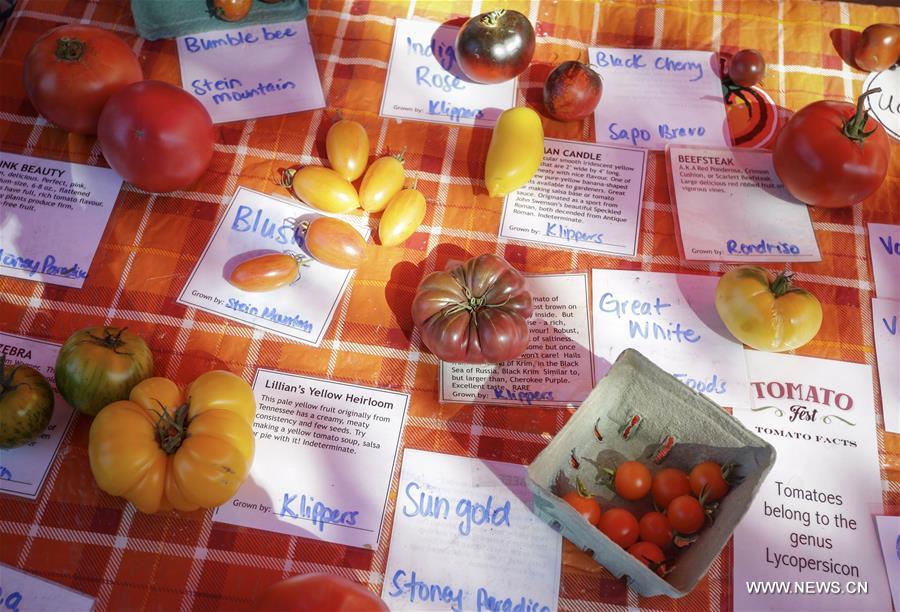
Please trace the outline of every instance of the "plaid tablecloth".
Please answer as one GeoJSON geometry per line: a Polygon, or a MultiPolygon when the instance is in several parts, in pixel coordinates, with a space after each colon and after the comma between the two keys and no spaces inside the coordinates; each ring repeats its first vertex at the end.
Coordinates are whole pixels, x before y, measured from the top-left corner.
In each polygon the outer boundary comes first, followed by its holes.
{"type": "MultiPolygon", "coordinates": [[[[663,156],[650,155],[638,257],[612,258],[496,239],[502,202],[486,197],[480,175],[491,131],[385,119],[378,116],[395,18],[413,16],[444,20],[497,5],[518,9],[537,23],[536,63],[585,58],[588,45],[734,51],[748,46],[760,49],[769,62],[764,87],[780,107],[793,110],[822,97],[850,99],[859,93],[865,74],[846,66],[833,49],[842,29],[858,30],[874,21],[900,22],[900,10],[839,2],[723,0],[577,1],[411,2],[312,0],[308,20],[328,106],[325,110],[220,125],[212,166],[191,192],[152,196],[125,185],[112,212],[83,289],[76,290],[0,277],[0,330],[60,342],[79,327],[104,323],[126,324],[147,339],[156,359],[157,373],[184,382],[213,367],[227,368],[248,379],[260,367],[402,390],[413,394],[402,446],[528,464],[569,418],[571,410],[444,405],[437,402],[437,360],[424,348],[410,318],[410,302],[420,277],[452,260],[487,252],[500,254],[524,271],[535,273],[608,268],[717,274],[720,265],[679,264],[663,156]],[[365,125],[377,153],[406,148],[406,168],[431,203],[422,229],[402,247],[381,249],[356,273],[321,347],[311,348],[180,305],[174,301],[237,185],[283,194],[272,181],[279,167],[324,159],[325,132],[337,110],[365,125]]],[[[379,550],[370,551],[214,523],[209,512],[148,516],[97,489],[90,473],[86,449],[90,420],[77,417],[35,502],[0,494],[0,561],[96,596],[99,609],[227,609],[244,607],[267,584],[301,572],[330,571],[380,589],[387,556],[399,465],[395,471],[379,550]]],[[[0,41],[0,147],[2,151],[104,165],[96,141],[49,127],[25,98],[21,77],[23,57],[35,39],[48,28],[63,23],[92,23],[118,32],[140,57],[146,77],[180,83],[174,41],[145,42],[137,37],[126,0],[21,0],[0,41]]],[[[798,353],[874,365],[871,304],[874,288],[865,235],[865,222],[900,223],[900,144],[893,142],[889,177],[876,195],[861,206],[835,211],[811,211],[824,261],[790,266],[800,281],[824,302],[825,322],[817,338],[798,353]]],[[[731,608],[731,547],[724,551],[700,586],[685,600],[641,599],[606,572],[595,577],[564,568],[559,603],[561,609],[611,609],[623,606],[659,609],[731,608]]],[[[885,504],[896,510],[900,503],[900,436],[885,434],[879,412],[879,452],[885,504]]],[[[547,136],[590,140],[591,121],[565,125],[545,120],[547,136]]],[[[519,103],[540,95],[536,67],[520,81],[519,103]]]]}

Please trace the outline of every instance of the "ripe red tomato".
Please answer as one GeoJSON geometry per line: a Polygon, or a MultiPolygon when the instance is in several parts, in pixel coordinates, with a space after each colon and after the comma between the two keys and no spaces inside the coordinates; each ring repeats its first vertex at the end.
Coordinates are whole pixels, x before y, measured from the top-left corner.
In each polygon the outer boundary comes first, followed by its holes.
{"type": "Polygon", "coordinates": [[[244,291],[251,292],[262,292],[271,291],[296,281],[299,276],[299,264],[297,256],[286,253],[269,253],[246,260],[238,264],[232,271],[227,279],[230,284],[244,291]]]}
{"type": "Polygon", "coordinates": [[[602,514],[598,523],[598,527],[604,534],[621,547],[626,549],[635,543],[639,536],[639,523],[632,513],[627,510],[620,508],[613,508],[602,514]]]}
{"type": "Polygon", "coordinates": [[[665,515],[660,512],[648,512],[641,517],[639,524],[640,539],[647,542],[650,542],[661,548],[665,548],[672,543],[673,531],[668,519],[665,515]]]}
{"type": "Polygon", "coordinates": [[[324,610],[331,612],[389,612],[389,608],[375,593],[356,583],[335,575],[325,574],[307,574],[293,577],[271,585],[262,592],[253,608],[254,612],[320,612],[324,610]]]}
{"type": "Polygon", "coordinates": [[[715,462],[707,461],[696,465],[691,471],[689,476],[691,488],[694,495],[698,497],[705,495],[705,501],[717,501],[726,495],[730,487],[724,478],[722,466],[715,462]]]}
{"type": "Polygon", "coordinates": [[[690,483],[687,475],[682,470],[675,468],[665,468],[654,475],[651,489],[654,501],[657,507],[665,509],[672,500],[677,497],[683,495],[689,495],[691,491],[690,483]]]}
{"type": "Polygon", "coordinates": [[[544,105],[549,115],[558,121],[571,121],[583,119],[592,113],[601,99],[602,89],[602,83],[598,74],[588,66],[576,61],[567,61],[559,65],[548,75],[543,88],[543,97],[544,105]]]}
{"type": "Polygon", "coordinates": [[[34,43],[24,61],[24,85],[30,101],[47,120],[65,130],[81,134],[95,134],[102,109],[110,96],[126,86],[143,79],[141,67],[130,47],[114,33],[97,27],[84,25],[65,25],[47,31],[34,43]]]}
{"type": "Polygon", "coordinates": [[[213,0],[213,7],[215,16],[225,21],[232,22],[243,20],[247,15],[252,7],[252,0],[213,0]]]}
{"type": "Polygon", "coordinates": [[[773,154],[774,168],[790,194],[809,205],[831,208],[850,206],[862,201],[877,190],[886,176],[890,155],[888,138],[882,126],[868,115],[864,108],[864,98],[881,90],[876,88],[860,96],[856,109],[848,102],[824,100],[807,105],[790,118],[779,134],[773,154]]]}
{"type": "Polygon", "coordinates": [[[465,22],[458,32],[455,47],[457,61],[464,74],[473,81],[481,83],[499,83],[516,77],[526,69],[531,61],[535,47],[535,36],[533,26],[525,15],[513,10],[499,9],[472,17],[465,22]]]}
{"type": "Polygon", "coordinates": [[[617,494],[625,499],[632,501],[638,500],[642,498],[650,491],[652,479],[650,472],[647,467],[636,461],[628,461],[623,463],[616,469],[614,479],[614,486],[617,494]]]}
{"type": "Polygon", "coordinates": [[[643,541],[630,546],[627,550],[631,555],[635,557],[645,565],[649,567],[657,573],[662,574],[662,565],[665,560],[665,556],[660,547],[650,542],[643,541]]]}
{"type": "Polygon", "coordinates": [[[705,513],[703,508],[695,497],[688,495],[684,495],[675,498],[671,501],[666,510],[667,517],[672,527],[678,532],[682,534],[691,534],[695,533],[701,529],[705,521],[705,513]]]}
{"type": "Polygon", "coordinates": [[[732,82],[739,86],[747,88],[754,86],[764,78],[765,72],[765,61],[762,55],[757,51],[753,49],[743,49],[734,54],[729,63],[728,70],[728,75],[732,82]]]}
{"type": "Polygon", "coordinates": [[[854,61],[860,69],[868,71],[885,71],[898,62],[900,54],[900,24],[877,23],[866,27],[858,39],[854,47],[854,61]]]}
{"type": "Polygon", "coordinates": [[[563,496],[563,500],[573,507],[574,509],[592,525],[596,526],[600,519],[602,512],[600,505],[595,498],[582,495],[576,491],[571,491],[563,496]]]}
{"type": "Polygon", "coordinates": [[[100,116],[98,135],[104,156],[114,170],[127,181],[144,190],[154,192],[168,192],[187,188],[194,183],[207,168],[212,158],[215,133],[209,114],[201,103],[183,89],[164,82],[148,80],[132,84],[110,97],[100,116]]]}

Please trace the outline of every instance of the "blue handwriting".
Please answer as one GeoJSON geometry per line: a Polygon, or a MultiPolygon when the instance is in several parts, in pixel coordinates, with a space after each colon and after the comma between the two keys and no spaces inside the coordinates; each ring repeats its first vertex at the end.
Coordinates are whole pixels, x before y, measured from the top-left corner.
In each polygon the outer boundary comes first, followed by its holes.
{"type": "MultiPolygon", "coordinates": [[[[663,324],[647,321],[638,321],[634,319],[628,319],[630,337],[635,339],[638,335],[646,339],[694,343],[698,342],[702,337],[691,328],[685,327],[679,322],[672,323],[668,321],[663,324]]],[[[599,298],[598,307],[603,312],[616,314],[618,319],[629,314],[634,317],[643,316],[650,317],[662,315],[663,309],[671,307],[670,303],[663,303],[659,297],[655,298],[655,302],[634,299],[626,300],[619,300],[610,292],[606,292],[599,298]]]]}
{"type": "MultiPolygon", "coordinates": [[[[642,53],[631,52],[629,56],[620,56],[607,51],[598,51],[595,55],[595,62],[600,68],[612,67],[616,68],[621,67],[638,70],[648,68],[642,53]]],[[[666,56],[660,56],[655,59],[653,66],[655,70],[670,72],[696,72],[696,76],[688,80],[692,82],[703,78],[703,67],[701,63],[690,61],[678,61],[666,56]]]]}
{"type": "Polygon", "coordinates": [[[417,55],[423,57],[431,57],[435,59],[444,70],[450,71],[456,63],[456,56],[454,46],[438,42],[433,38],[428,45],[413,41],[411,37],[406,37],[407,55],[417,55]]]}
{"type": "Polygon", "coordinates": [[[296,519],[300,518],[310,520],[322,532],[326,524],[334,525],[353,526],[357,523],[358,511],[343,511],[337,508],[332,508],[311,496],[307,499],[307,495],[290,495],[286,492],[283,496],[281,511],[278,515],[296,519]],[[292,506],[299,498],[299,502],[296,508],[292,506]]]}
{"type": "Polygon", "coordinates": [[[603,243],[603,233],[588,233],[567,227],[564,224],[550,223],[548,221],[545,233],[546,236],[554,237],[563,239],[567,241],[576,242],[591,242],[599,244],[603,243]]]}
{"type": "Polygon", "coordinates": [[[637,146],[638,142],[649,142],[652,136],[648,130],[640,128],[631,128],[630,130],[626,128],[619,128],[617,123],[610,123],[608,127],[610,141],[626,140],[637,146]]]}
{"type": "Polygon", "coordinates": [[[449,74],[443,74],[431,73],[431,68],[425,65],[421,65],[416,68],[416,85],[425,87],[431,89],[439,89],[448,93],[455,90],[464,90],[466,88],[460,78],[449,74]]]}
{"type": "Polygon", "coordinates": [[[773,254],[799,254],[800,250],[797,245],[781,242],[771,243],[764,239],[761,240],[757,243],[738,243],[735,239],[731,239],[726,242],[727,254],[740,254],[744,255],[757,254],[764,255],[773,254]]]}
{"type": "Polygon", "coordinates": [[[271,239],[282,245],[293,244],[295,231],[292,221],[286,220],[280,221],[281,225],[264,216],[263,211],[246,205],[239,205],[230,229],[234,231],[257,233],[262,237],[271,239]]]}
{"type": "Polygon", "coordinates": [[[507,388],[497,387],[493,387],[495,399],[502,399],[522,402],[530,405],[534,402],[549,401],[553,400],[553,391],[539,391],[521,390],[517,392],[507,388]]]}
{"type": "Polygon", "coordinates": [[[0,587],[0,601],[2,601],[4,608],[12,612],[19,612],[23,600],[23,596],[20,592],[16,591],[7,592],[5,596],[3,595],[4,591],[2,587],[0,587]]]}
{"type": "Polygon", "coordinates": [[[526,600],[525,596],[520,597],[516,600],[509,598],[496,597],[490,594],[484,587],[480,587],[476,592],[476,610],[479,612],[486,610],[493,612],[550,612],[550,608],[540,603],[529,598],[526,600]]]}
{"type": "Polygon", "coordinates": [[[700,380],[689,377],[684,373],[675,373],[673,376],[694,390],[700,393],[715,394],[724,394],[726,390],[727,381],[719,379],[718,374],[713,374],[712,378],[708,380],[700,380]]]}
{"type": "Polygon", "coordinates": [[[0,266],[27,271],[29,277],[33,276],[38,273],[66,278],[85,279],[88,271],[83,269],[76,263],[70,267],[58,266],[55,255],[46,255],[44,259],[23,257],[4,249],[0,247],[0,266]]]}
{"type": "Polygon", "coordinates": [[[462,612],[463,606],[462,602],[463,596],[463,590],[454,588],[448,585],[432,584],[417,578],[416,571],[410,571],[408,580],[402,581],[407,575],[407,571],[399,568],[391,578],[393,589],[387,594],[391,597],[408,597],[410,603],[423,602],[438,602],[450,605],[450,609],[456,612],[462,612]]]}
{"type": "Polygon", "coordinates": [[[889,324],[887,318],[882,318],[882,321],[885,327],[889,334],[893,336],[897,335],[897,315],[893,315],[891,318],[891,323],[889,324]]]}
{"type": "Polygon", "coordinates": [[[900,255],[900,242],[895,241],[892,236],[888,235],[889,236],[879,236],[879,240],[887,253],[893,255],[900,255]]]}
{"type": "Polygon", "coordinates": [[[253,45],[260,41],[271,41],[287,39],[295,36],[299,33],[291,27],[273,29],[269,26],[262,26],[262,38],[252,32],[240,31],[234,33],[226,32],[216,38],[208,37],[189,36],[185,37],[185,45],[188,52],[194,53],[216,49],[222,47],[236,47],[253,45]]]}
{"type": "MultiPolygon", "coordinates": [[[[484,503],[476,502],[466,498],[459,499],[455,507],[455,516],[462,519],[458,525],[458,530],[461,535],[467,536],[471,533],[472,527],[488,524],[498,527],[503,526],[510,527],[510,521],[511,501],[507,500],[503,505],[495,508],[493,495],[489,495],[484,503]]],[[[446,498],[429,494],[421,491],[422,487],[418,482],[410,481],[404,491],[407,500],[404,504],[402,510],[404,515],[411,518],[418,516],[446,520],[448,519],[451,506],[451,502],[446,498]]]]}
{"type": "Polygon", "coordinates": [[[464,119],[481,119],[484,115],[483,110],[479,109],[457,106],[444,100],[428,100],[428,113],[432,115],[448,116],[452,121],[459,122],[464,119]]]}

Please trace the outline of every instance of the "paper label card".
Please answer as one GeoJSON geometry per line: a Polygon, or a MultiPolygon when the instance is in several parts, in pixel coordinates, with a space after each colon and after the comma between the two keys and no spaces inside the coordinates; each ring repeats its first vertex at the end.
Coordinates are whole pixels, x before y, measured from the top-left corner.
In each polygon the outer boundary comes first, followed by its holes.
{"type": "Polygon", "coordinates": [[[480,84],[469,80],[461,70],[456,60],[455,39],[459,28],[424,20],[411,20],[398,18],[395,22],[394,35],[380,112],[380,116],[457,125],[492,126],[501,112],[515,105],[516,79],[497,84],[480,84]]]}
{"type": "Polygon", "coordinates": [[[354,547],[377,548],[389,488],[409,398],[408,394],[261,369],[255,375],[253,387],[258,406],[254,429],[257,444],[256,453],[250,475],[234,497],[216,510],[215,521],[336,543],[354,547]]]}
{"type": "Polygon", "coordinates": [[[32,443],[12,449],[0,449],[0,492],[32,499],[36,499],[53,462],[68,428],[74,417],[74,411],[55,390],[55,365],[60,345],[30,338],[0,332],[0,354],[4,355],[7,364],[25,364],[37,370],[47,379],[54,391],[54,408],[48,427],[32,443]]]}
{"type": "Polygon", "coordinates": [[[734,534],[734,610],[890,610],[890,597],[872,515],[882,509],[882,483],[880,478],[871,369],[868,365],[756,351],[746,351],[751,389],[751,406],[734,409],[734,416],[753,432],[774,446],[778,458],[734,534]]]}
{"type": "Polygon", "coordinates": [[[882,410],[886,432],[900,433],[900,330],[897,325],[900,320],[900,301],[872,298],[873,325],[877,362],[880,383],[882,410]]]}
{"type": "Polygon", "coordinates": [[[506,197],[499,232],[501,237],[551,245],[555,248],[575,249],[614,255],[632,256],[636,254],[643,191],[646,151],[642,150],[550,139],[545,139],[544,157],[536,175],[529,183],[506,197]]]}
{"type": "Polygon", "coordinates": [[[627,348],[634,348],[693,389],[706,395],[719,405],[733,407],[747,405],[748,384],[742,345],[730,335],[715,310],[715,289],[719,278],[707,276],[595,269],[592,275],[592,300],[593,342],[596,359],[595,372],[598,379],[604,376],[621,352],[627,348]]]}
{"type": "Polygon", "coordinates": [[[37,158],[0,152],[0,275],[78,288],[82,287],[123,180],[111,169],[37,158]]]}
{"type": "Polygon", "coordinates": [[[496,364],[481,365],[441,362],[439,385],[440,402],[452,402],[549,406],[578,405],[593,389],[593,357],[591,352],[587,273],[528,276],[528,287],[533,297],[533,313],[528,321],[531,341],[524,354],[518,359],[496,364]]]}
{"type": "Polygon", "coordinates": [[[821,257],[807,206],[792,198],[775,172],[771,153],[764,151],[740,150],[671,146],[667,150],[670,182],[684,259],[689,260],[736,262],[777,262],[820,261],[821,257]]]}
{"type": "Polygon", "coordinates": [[[900,300],[900,225],[893,225],[868,223],[869,248],[871,256],[876,295],[881,298],[900,300]]]}
{"type": "Polygon", "coordinates": [[[525,483],[526,466],[405,449],[382,596],[392,611],[451,610],[455,612],[474,610],[519,610],[533,612],[549,612],[557,609],[561,554],[561,536],[531,512],[531,495],[525,483]]]}
{"type": "MultiPolygon", "coordinates": [[[[302,205],[270,196],[241,187],[237,191],[180,295],[177,302],[308,344],[318,345],[324,336],[352,271],[330,267],[308,258],[301,267],[299,279],[293,283],[268,292],[246,292],[229,283],[227,278],[238,264],[254,257],[270,253],[287,252],[300,254],[301,250],[295,238],[295,223],[321,216],[321,212],[302,205]]],[[[357,227],[363,237],[368,240],[370,232],[368,228],[357,227]]]]}
{"type": "Polygon", "coordinates": [[[699,144],[717,147],[729,147],[730,141],[716,53],[706,51],[629,49],[590,47],[589,62],[603,79],[603,94],[595,112],[595,140],[599,143],[606,143],[660,150],[673,143],[699,144]]]}
{"type": "Polygon", "coordinates": [[[176,38],[183,87],[203,104],[215,124],[219,123],[286,114],[325,107],[325,102],[306,21],[301,20],[194,34],[176,38]]]}
{"type": "Polygon", "coordinates": [[[875,88],[881,88],[880,92],[866,97],[865,105],[871,116],[882,125],[888,134],[896,140],[900,140],[900,104],[898,104],[897,92],[900,91],[900,71],[893,68],[880,72],[872,72],[867,76],[861,91],[868,91],[875,88]]]}
{"type": "Polygon", "coordinates": [[[16,612],[56,612],[63,610],[70,612],[89,612],[93,609],[94,598],[45,579],[24,572],[16,568],[0,563],[0,609],[16,612]]]}
{"type": "Polygon", "coordinates": [[[875,519],[885,565],[895,609],[900,608],[900,573],[900,516],[876,516],[875,519]]]}

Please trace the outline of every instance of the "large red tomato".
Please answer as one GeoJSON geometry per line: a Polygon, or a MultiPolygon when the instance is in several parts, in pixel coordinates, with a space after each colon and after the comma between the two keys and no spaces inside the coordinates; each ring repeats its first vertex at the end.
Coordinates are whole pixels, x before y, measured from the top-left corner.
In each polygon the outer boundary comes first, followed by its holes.
{"type": "Polygon", "coordinates": [[[144,190],[154,192],[165,192],[184,189],[194,183],[207,168],[213,155],[214,131],[210,116],[202,104],[184,90],[168,83],[150,80],[133,84],[113,95],[104,108],[100,118],[98,136],[104,156],[114,170],[127,181],[144,190]]]}
{"type": "Polygon", "coordinates": [[[824,100],[807,105],[790,118],[778,136],[773,155],[775,170],[787,189],[795,198],[810,205],[831,208],[850,206],[862,201],[878,189],[886,175],[890,157],[888,138],[881,124],[869,118],[864,106],[866,97],[881,90],[875,89],[860,95],[856,108],[848,102],[824,100]]]}
{"type": "Polygon", "coordinates": [[[255,604],[251,609],[256,612],[388,612],[388,608],[378,596],[358,584],[338,576],[327,574],[307,574],[293,577],[274,584],[265,589],[255,604]]]}
{"type": "Polygon", "coordinates": [[[525,350],[529,341],[529,332],[526,320],[532,315],[532,296],[525,286],[525,279],[503,259],[494,255],[486,254],[471,259],[453,270],[433,273],[425,277],[419,285],[412,307],[413,321],[420,329],[423,342],[440,359],[451,362],[480,363],[496,363],[516,358],[525,350]]]}
{"type": "Polygon", "coordinates": [[[94,134],[104,105],[110,96],[124,87],[144,78],[137,58],[127,44],[114,33],[96,27],[84,25],[65,25],[47,31],[33,45],[24,61],[24,84],[29,99],[41,115],[54,124],[68,131],[83,134],[94,134]]]}

